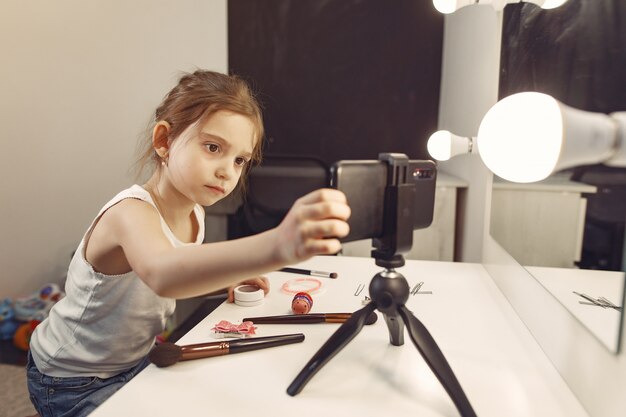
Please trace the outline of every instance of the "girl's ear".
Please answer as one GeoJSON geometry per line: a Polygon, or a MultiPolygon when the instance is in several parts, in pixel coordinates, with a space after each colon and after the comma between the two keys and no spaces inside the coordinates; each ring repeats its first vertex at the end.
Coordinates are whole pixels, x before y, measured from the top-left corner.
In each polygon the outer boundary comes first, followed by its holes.
{"type": "Polygon", "coordinates": [[[153,134],[152,139],[153,146],[157,154],[162,158],[166,158],[169,151],[169,138],[170,126],[168,122],[164,121],[159,121],[155,126],[153,130],[153,134]]]}

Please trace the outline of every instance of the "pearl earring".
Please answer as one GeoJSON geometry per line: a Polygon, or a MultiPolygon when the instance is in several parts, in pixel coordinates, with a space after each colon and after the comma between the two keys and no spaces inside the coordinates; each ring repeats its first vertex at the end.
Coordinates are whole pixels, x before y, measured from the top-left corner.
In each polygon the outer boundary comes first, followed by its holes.
{"type": "Polygon", "coordinates": [[[168,164],[169,156],[167,152],[166,151],[164,155],[159,155],[159,156],[161,159],[161,165],[165,167],[169,165],[168,164]]]}

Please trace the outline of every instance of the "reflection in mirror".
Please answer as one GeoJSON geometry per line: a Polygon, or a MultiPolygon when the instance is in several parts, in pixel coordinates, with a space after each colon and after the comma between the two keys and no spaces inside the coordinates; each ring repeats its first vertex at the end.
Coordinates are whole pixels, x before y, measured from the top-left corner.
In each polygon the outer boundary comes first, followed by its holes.
{"type": "MultiPolygon", "coordinates": [[[[493,237],[611,351],[618,352],[625,288],[625,268],[624,225],[626,221],[626,169],[593,165],[559,172],[543,181],[527,184],[517,184],[494,178],[490,230],[493,237]]],[[[508,5],[504,10],[499,98],[523,91],[536,91],[545,93],[570,106],[587,111],[607,113],[626,110],[626,33],[618,24],[626,19],[626,3],[622,0],[571,0],[558,9],[547,11],[530,4],[508,5]]]]}

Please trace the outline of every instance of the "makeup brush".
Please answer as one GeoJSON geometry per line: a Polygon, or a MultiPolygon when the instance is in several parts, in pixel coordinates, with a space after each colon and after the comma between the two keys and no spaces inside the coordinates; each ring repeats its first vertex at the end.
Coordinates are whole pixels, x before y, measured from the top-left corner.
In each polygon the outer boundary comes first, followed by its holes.
{"type": "MultiPolygon", "coordinates": [[[[311,314],[304,314],[284,315],[257,317],[245,318],[241,321],[251,321],[256,324],[277,324],[328,323],[343,323],[351,317],[352,313],[313,313],[311,314]]],[[[367,318],[365,324],[370,325],[376,322],[378,317],[376,313],[372,312],[367,318]]]]}
{"type": "Polygon", "coordinates": [[[334,279],[338,277],[338,274],[334,272],[328,272],[312,270],[303,269],[286,267],[279,270],[281,272],[285,272],[297,274],[307,275],[325,278],[332,278],[334,279]]]}
{"type": "Polygon", "coordinates": [[[167,342],[162,343],[154,347],[148,354],[148,359],[158,367],[167,367],[181,361],[211,357],[244,352],[295,343],[304,341],[305,336],[301,333],[291,334],[251,338],[240,339],[228,341],[212,342],[180,346],[173,343],[167,342]]]}

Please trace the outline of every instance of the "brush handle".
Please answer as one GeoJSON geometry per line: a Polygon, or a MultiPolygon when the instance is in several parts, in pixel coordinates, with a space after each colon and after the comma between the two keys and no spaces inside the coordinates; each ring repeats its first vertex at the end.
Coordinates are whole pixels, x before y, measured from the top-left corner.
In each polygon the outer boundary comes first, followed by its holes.
{"type": "Polygon", "coordinates": [[[204,343],[181,346],[181,361],[211,357],[243,352],[301,342],[304,340],[304,334],[303,333],[292,334],[242,339],[229,341],[204,343]]]}
{"type": "MultiPolygon", "coordinates": [[[[243,321],[251,321],[257,324],[293,324],[326,323],[345,323],[352,315],[352,313],[313,313],[311,314],[305,314],[283,315],[258,317],[244,318],[243,321]]],[[[377,316],[375,312],[372,312],[366,319],[365,324],[368,325],[374,324],[377,320],[377,316]]]]}
{"type": "Polygon", "coordinates": [[[284,272],[298,274],[313,276],[325,278],[332,278],[334,279],[338,277],[338,274],[333,272],[327,272],[321,271],[311,270],[296,268],[285,267],[280,269],[279,271],[284,272]]]}
{"type": "Polygon", "coordinates": [[[229,342],[230,346],[230,353],[237,353],[272,347],[301,342],[304,341],[305,337],[303,333],[298,333],[294,334],[271,336],[244,339],[240,339],[229,342]]]}
{"type": "Polygon", "coordinates": [[[323,315],[325,316],[325,322],[330,323],[343,323],[349,319],[352,315],[352,313],[327,313],[323,315]]]}
{"type": "Polygon", "coordinates": [[[344,323],[351,315],[351,313],[316,313],[312,314],[283,315],[259,317],[245,318],[241,321],[251,321],[256,324],[286,324],[309,323],[321,323],[325,322],[332,323],[344,323]]]}

